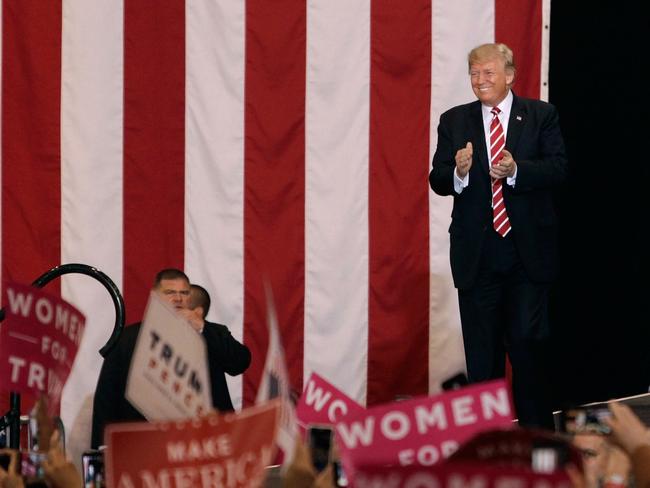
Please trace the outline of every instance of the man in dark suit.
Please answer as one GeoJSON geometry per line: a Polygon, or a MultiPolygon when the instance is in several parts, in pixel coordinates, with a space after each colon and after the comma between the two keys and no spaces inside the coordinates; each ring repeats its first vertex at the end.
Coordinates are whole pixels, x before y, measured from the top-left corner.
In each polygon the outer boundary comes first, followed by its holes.
{"type": "MultiPolygon", "coordinates": [[[[156,276],[153,289],[176,309],[178,313],[184,315],[195,329],[202,334],[206,342],[208,359],[208,366],[212,389],[212,402],[215,409],[222,411],[232,411],[233,407],[223,372],[233,375],[242,374],[250,366],[251,357],[249,349],[234,339],[225,326],[206,323],[202,320],[195,320],[196,314],[202,314],[202,310],[190,311],[190,283],[188,278],[182,271],[175,269],[166,269],[159,272],[156,276]]],[[[124,397],[131,359],[134,351],[141,323],[125,327],[117,344],[105,359],[101,369],[94,397],[93,410],[91,447],[96,448],[103,443],[104,427],[110,423],[128,421],[141,421],[145,420],[141,413],[124,397]]]]}
{"type": "Polygon", "coordinates": [[[505,44],[484,44],[472,50],[468,57],[470,79],[477,101],[452,108],[441,116],[438,128],[438,141],[429,178],[431,187],[438,195],[452,195],[454,199],[450,232],[450,256],[453,279],[458,292],[468,377],[472,383],[505,376],[505,352],[511,360],[514,402],[520,424],[553,428],[547,373],[549,328],[547,307],[549,286],[557,271],[557,226],[552,193],[565,179],[567,162],[556,110],[551,104],[518,97],[510,90],[516,76],[512,52],[505,44]]]}
{"type": "Polygon", "coordinates": [[[218,399],[213,396],[213,401],[216,408],[221,411],[233,409],[225,377],[224,372],[234,376],[243,372],[249,366],[251,358],[249,349],[233,338],[227,326],[205,320],[210,308],[211,300],[207,290],[198,284],[191,284],[188,305],[186,309],[180,311],[186,318],[191,325],[205,337],[209,358],[219,358],[219,360],[210,363],[210,379],[213,391],[217,388],[222,394],[218,399]]]}

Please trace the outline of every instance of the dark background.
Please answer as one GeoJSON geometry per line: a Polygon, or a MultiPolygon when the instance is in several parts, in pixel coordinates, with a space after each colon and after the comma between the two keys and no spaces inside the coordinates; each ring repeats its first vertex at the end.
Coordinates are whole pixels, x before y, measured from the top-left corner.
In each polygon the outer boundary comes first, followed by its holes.
{"type": "Polygon", "coordinates": [[[644,75],[649,65],[650,32],[648,16],[626,7],[625,2],[609,2],[605,5],[586,4],[557,0],[552,2],[550,49],[549,100],[558,108],[569,159],[569,176],[567,184],[557,195],[560,229],[561,272],[551,296],[551,318],[553,326],[554,392],[557,407],[648,392],[650,383],[650,344],[648,276],[650,269],[648,229],[650,202],[648,145],[650,134],[647,130],[649,75],[644,75]]]}

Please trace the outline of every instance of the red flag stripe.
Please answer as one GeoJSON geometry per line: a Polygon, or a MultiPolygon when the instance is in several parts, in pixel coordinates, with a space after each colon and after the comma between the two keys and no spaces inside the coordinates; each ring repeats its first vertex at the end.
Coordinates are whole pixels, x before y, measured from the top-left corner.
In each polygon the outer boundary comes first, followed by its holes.
{"type": "Polygon", "coordinates": [[[540,92],[542,43],[542,6],[543,0],[522,1],[518,0],[495,0],[495,41],[505,43],[513,50],[517,71],[514,90],[518,95],[531,98],[540,98],[540,92]]]}
{"type": "MultiPolygon", "coordinates": [[[[60,186],[60,105],[61,73],[61,1],[21,0],[3,1],[2,26],[2,194],[2,279],[29,283],[45,271],[60,263],[60,217],[61,209],[60,186]]],[[[50,291],[60,289],[59,282],[47,286],[50,291]]]]}
{"type": "Polygon", "coordinates": [[[374,0],[371,4],[371,62],[369,166],[369,336],[367,405],[391,400],[397,395],[425,394],[428,390],[427,369],[421,366],[428,363],[428,328],[429,316],[428,197],[427,176],[430,163],[428,159],[431,39],[431,4],[426,0],[398,3],[385,0],[374,0]]]}
{"type": "Polygon", "coordinates": [[[304,243],[305,159],[305,102],[306,5],[302,0],[283,0],[275,2],[252,0],[246,3],[245,142],[244,151],[244,340],[251,350],[253,361],[244,378],[244,401],[249,404],[255,397],[267,350],[266,315],[263,280],[268,280],[273,290],[279,325],[292,387],[301,391],[303,371],[304,277],[305,263],[304,243]]]}
{"type": "Polygon", "coordinates": [[[128,322],[141,319],[154,274],[162,267],[184,268],[184,195],[185,47],[185,2],[181,0],[158,1],[154,0],[126,0],[124,7],[124,92],[124,290],[128,322]]]}

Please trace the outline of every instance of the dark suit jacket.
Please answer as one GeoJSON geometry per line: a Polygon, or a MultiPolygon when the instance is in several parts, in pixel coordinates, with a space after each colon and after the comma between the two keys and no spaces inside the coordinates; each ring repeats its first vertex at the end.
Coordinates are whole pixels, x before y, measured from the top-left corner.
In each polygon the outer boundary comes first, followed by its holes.
{"type": "MultiPolygon", "coordinates": [[[[128,401],[124,396],[130,363],[141,324],[137,323],[124,329],[117,344],[105,359],[101,369],[94,397],[91,447],[96,448],[103,443],[103,428],[110,423],[126,421],[144,421],[144,417],[128,401]]],[[[214,408],[220,411],[232,411],[233,407],[224,374],[237,375],[242,373],[250,366],[251,357],[249,349],[232,337],[226,326],[206,321],[203,333],[207,346],[208,366],[212,391],[212,401],[214,408]]]]}
{"type": "MultiPolygon", "coordinates": [[[[503,192],[506,208],[512,227],[512,233],[523,267],[531,280],[537,282],[550,282],[557,272],[557,225],[552,192],[566,177],[567,161],[557,113],[553,106],[544,102],[514,96],[508,127],[506,149],[511,152],[517,164],[517,174],[515,188],[503,183],[503,192]]],[[[452,221],[449,229],[451,265],[455,286],[460,289],[471,287],[477,274],[485,232],[492,225],[491,188],[485,136],[480,101],[470,103],[452,108],[441,116],[438,128],[438,141],[429,178],[431,187],[438,195],[454,195],[452,221]],[[455,153],[469,142],[473,143],[473,162],[469,174],[469,184],[459,196],[454,190],[455,153]]]]}

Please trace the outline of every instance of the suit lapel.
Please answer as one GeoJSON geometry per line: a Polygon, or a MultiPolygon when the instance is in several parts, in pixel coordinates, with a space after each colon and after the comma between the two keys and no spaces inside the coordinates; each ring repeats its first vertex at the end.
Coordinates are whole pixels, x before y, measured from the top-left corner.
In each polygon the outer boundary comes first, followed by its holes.
{"type": "Polygon", "coordinates": [[[520,137],[525,123],[527,119],[527,112],[525,106],[517,96],[513,94],[514,98],[508,123],[508,129],[506,141],[506,149],[512,153],[515,156],[518,143],[520,137]]]}
{"type": "Polygon", "coordinates": [[[481,102],[477,101],[470,105],[471,140],[474,146],[473,151],[475,159],[478,156],[479,165],[485,174],[489,174],[489,164],[487,156],[487,151],[481,106],[481,102]]]}

